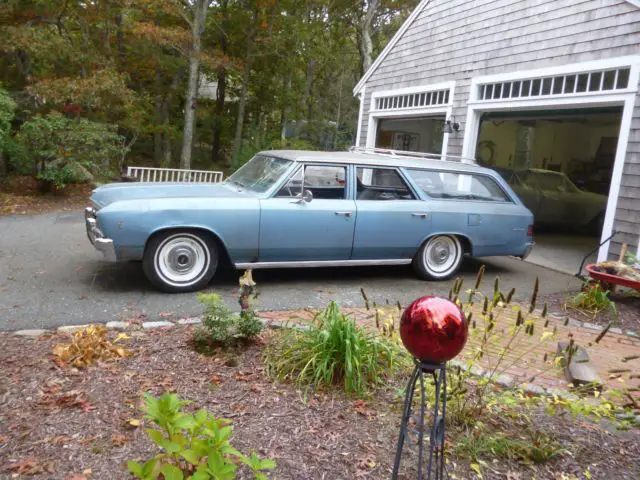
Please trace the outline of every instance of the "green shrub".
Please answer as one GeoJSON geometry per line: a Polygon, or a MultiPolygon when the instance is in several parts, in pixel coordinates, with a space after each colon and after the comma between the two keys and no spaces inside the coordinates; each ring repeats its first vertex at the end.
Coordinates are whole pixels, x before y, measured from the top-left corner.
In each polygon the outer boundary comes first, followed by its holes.
{"type": "Polygon", "coordinates": [[[10,136],[11,128],[11,123],[14,117],[16,106],[15,102],[11,98],[6,90],[0,87],[0,156],[3,152],[10,136]]]}
{"type": "Polygon", "coordinates": [[[342,384],[347,393],[362,395],[372,386],[381,384],[393,368],[408,358],[395,343],[388,339],[366,331],[342,313],[335,302],[331,302],[325,311],[318,314],[308,329],[302,330],[293,329],[274,339],[265,352],[265,362],[268,374],[279,379],[288,379],[301,386],[314,388],[342,384]]]}
{"type": "Polygon", "coordinates": [[[175,394],[165,393],[157,399],[148,394],[144,394],[144,405],[142,409],[146,414],[146,418],[156,424],[160,429],[146,429],[147,435],[162,451],[143,464],[133,461],[127,463],[129,472],[136,478],[147,480],[163,479],[168,480],[231,480],[237,478],[238,464],[242,464],[252,471],[255,478],[259,480],[267,478],[264,471],[273,469],[276,465],[274,461],[269,459],[260,459],[254,452],[249,456],[244,455],[231,445],[230,440],[232,432],[231,421],[214,417],[203,409],[194,414],[184,413],[183,408],[188,402],[182,400],[175,394]]]}
{"type": "Polygon", "coordinates": [[[262,332],[263,324],[253,310],[243,310],[238,314],[232,313],[218,294],[208,294],[200,293],[197,298],[205,307],[202,323],[202,328],[197,330],[194,337],[196,344],[201,347],[228,346],[242,340],[250,340],[262,332]]]}
{"type": "Polygon", "coordinates": [[[113,170],[118,169],[128,149],[124,145],[124,139],[116,132],[116,126],[82,119],[70,119],[57,112],[52,112],[44,116],[38,115],[23,124],[15,139],[19,145],[20,155],[29,159],[32,171],[40,170],[39,178],[55,183],[59,186],[74,181],[82,180],[83,172],[87,171],[95,175],[104,175],[113,170]]]}

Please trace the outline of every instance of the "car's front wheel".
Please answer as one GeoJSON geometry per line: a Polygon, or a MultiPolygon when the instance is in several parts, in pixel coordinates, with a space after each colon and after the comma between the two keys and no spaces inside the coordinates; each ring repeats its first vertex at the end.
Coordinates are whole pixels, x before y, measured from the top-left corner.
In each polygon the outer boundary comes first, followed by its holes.
{"type": "Polygon", "coordinates": [[[450,235],[437,235],[427,240],[422,246],[414,259],[414,267],[419,276],[424,279],[433,280],[444,280],[450,278],[458,271],[464,255],[464,249],[458,237],[450,235]]]}
{"type": "Polygon", "coordinates": [[[156,287],[166,292],[175,293],[196,291],[205,287],[213,277],[217,269],[218,263],[218,253],[215,242],[207,235],[199,232],[181,231],[172,231],[159,234],[150,239],[146,247],[143,262],[143,269],[150,282],[156,287]]]}

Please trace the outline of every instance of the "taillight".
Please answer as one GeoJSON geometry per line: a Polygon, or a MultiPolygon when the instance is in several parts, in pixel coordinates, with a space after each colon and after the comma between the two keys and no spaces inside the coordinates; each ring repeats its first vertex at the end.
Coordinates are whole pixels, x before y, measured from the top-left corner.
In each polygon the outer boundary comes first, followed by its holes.
{"type": "Polygon", "coordinates": [[[529,237],[533,237],[533,225],[529,225],[527,231],[528,238],[529,237]]]}

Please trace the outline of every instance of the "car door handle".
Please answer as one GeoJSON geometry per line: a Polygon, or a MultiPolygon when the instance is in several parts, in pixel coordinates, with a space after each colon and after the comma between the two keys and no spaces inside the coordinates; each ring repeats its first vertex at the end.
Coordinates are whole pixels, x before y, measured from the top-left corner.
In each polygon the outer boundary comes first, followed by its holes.
{"type": "Polygon", "coordinates": [[[335,212],[335,215],[349,217],[351,217],[352,213],[353,212],[347,211],[339,211],[335,212]]]}
{"type": "Polygon", "coordinates": [[[413,217],[426,218],[428,217],[428,213],[420,212],[414,212],[416,213],[412,213],[412,215],[413,217]]]}

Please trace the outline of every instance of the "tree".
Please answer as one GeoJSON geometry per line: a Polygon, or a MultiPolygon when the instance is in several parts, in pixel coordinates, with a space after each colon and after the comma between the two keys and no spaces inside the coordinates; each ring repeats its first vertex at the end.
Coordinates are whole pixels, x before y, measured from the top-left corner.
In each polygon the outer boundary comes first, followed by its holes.
{"type": "Polygon", "coordinates": [[[5,89],[0,88],[0,175],[6,175],[8,171],[7,159],[4,153],[11,130],[11,123],[14,117],[16,105],[5,89]]]}
{"type": "Polygon", "coordinates": [[[189,60],[186,99],[184,114],[184,120],[183,139],[180,166],[184,169],[189,169],[191,165],[192,146],[195,122],[199,80],[201,47],[202,35],[204,31],[207,14],[209,10],[209,4],[210,0],[195,0],[190,4],[183,2],[190,14],[184,14],[183,17],[191,29],[191,47],[189,53],[189,60]]]}

